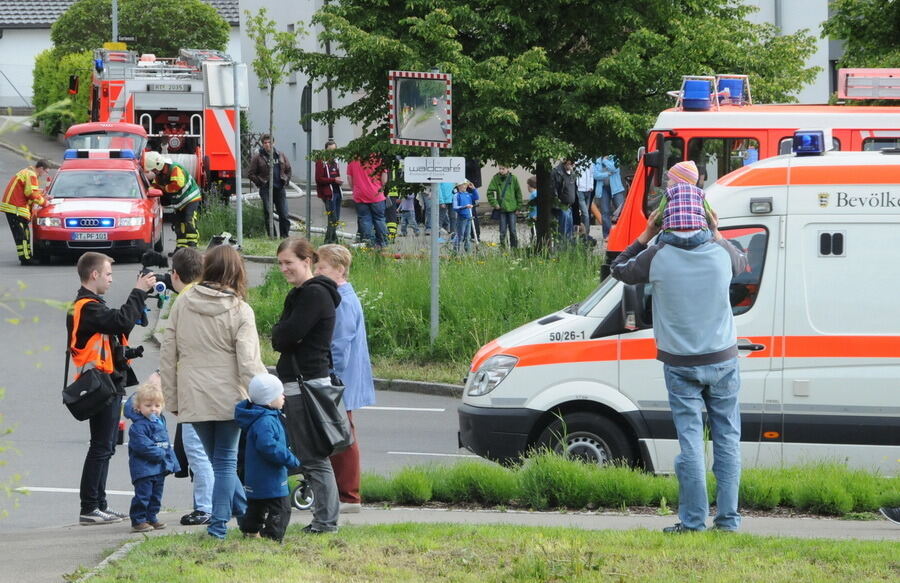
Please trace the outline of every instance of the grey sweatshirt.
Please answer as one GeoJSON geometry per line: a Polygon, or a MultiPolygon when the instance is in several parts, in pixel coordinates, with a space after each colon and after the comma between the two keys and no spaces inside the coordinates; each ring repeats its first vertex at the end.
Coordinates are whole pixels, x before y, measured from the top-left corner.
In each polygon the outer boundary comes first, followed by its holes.
{"type": "Polygon", "coordinates": [[[718,363],[737,356],[736,334],[729,296],[729,287],[732,277],[746,269],[747,257],[725,239],[707,242],[690,248],[676,245],[656,242],[646,246],[636,241],[617,256],[611,267],[612,276],[627,284],[651,283],[652,287],[653,326],[657,347],[657,359],[672,366],[692,366],[718,363]]]}

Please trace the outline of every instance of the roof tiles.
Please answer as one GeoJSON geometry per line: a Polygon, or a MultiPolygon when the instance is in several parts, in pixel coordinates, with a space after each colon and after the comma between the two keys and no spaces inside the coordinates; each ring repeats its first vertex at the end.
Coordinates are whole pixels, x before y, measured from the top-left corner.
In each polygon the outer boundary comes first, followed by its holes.
{"type": "MultiPolygon", "coordinates": [[[[0,0],[0,28],[49,28],[57,18],[69,8],[77,0],[0,0]]],[[[202,0],[215,8],[222,17],[233,26],[239,25],[239,0],[202,0]]]]}

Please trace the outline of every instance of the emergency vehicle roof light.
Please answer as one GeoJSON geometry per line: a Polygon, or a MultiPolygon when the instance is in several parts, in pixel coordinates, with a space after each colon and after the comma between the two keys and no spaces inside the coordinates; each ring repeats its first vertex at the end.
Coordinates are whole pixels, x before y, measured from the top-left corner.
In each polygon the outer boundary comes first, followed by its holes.
{"type": "Polygon", "coordinates": [[[799,130],[794,133],[793,142],[793,152],[798,156],[804,156],[823,155],[826,149],[825,140],[825,132],[822,130],[799,130]]]}
{"type": "Polygon", "coordinates": [[[136,159],[135,153],[132,150],[126,149],[68,149],[64,153],[64,160],[77,159],[136,159]]]}

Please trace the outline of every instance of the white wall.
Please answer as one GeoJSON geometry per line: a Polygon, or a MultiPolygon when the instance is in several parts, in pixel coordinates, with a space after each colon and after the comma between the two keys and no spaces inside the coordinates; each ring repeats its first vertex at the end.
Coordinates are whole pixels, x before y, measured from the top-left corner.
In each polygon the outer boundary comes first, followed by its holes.
{"type": "Polygon", "coordinates": [[[32,72],[36,55],[52,46],[49,35],[51,30],[47,29],[3,29],[0,41],[0,70],[8,79],[0,74],[0,107],[17,107],[30,106],[33,93],[33,79],[32,72]],[[24,96],[27,103],[17,94],[16,90],[24,96]]]}
{"type": "Polygon", "coordinates": [[[796,95],[801,103],[826,103],[829,98],[829,47],[827,39],[821,37],[821,25],[828,17],[828,0],[744,0],[745,4],[754,6],[760,9],[757,13],[751,14],[749,20],[756,23],[768,23],[780,25],[784,34],[792,34],[802,29],[807,29],[816,39],[816,52],[807,59],[806,66],[819,66],[820,70],[812,84],[807,85],[796,95]]]}
{"type": "MultiPolygon", "coordinates": [[[[307,136],[299,123],[301,92],[308,79],[301,74],[294,74],[288,82],[278,86],[275,91],[273,123],[275,146],[287,156],[293,167],[293,181],[305,185],[307,169],[307,136]]],[[[266,7],[268,17],[276,22],[280,30],[288,30],[289,24],[299,28],[303,22],[307,32],[300,40],[301,47],[308,52],[321,50],[316,39],[317,31],[307,27],[313,15],[322,5],[322,0],[286,3],[278,0],[240,0],[241,30],[246,32],[247,11],[255,15],[261,7],[266,7]]],[[[259,88],[258,79],[252,68],[255,51],[252,40],[244,33],[241,38],[243,61],[248,64],[250,92],[249,117],[253,131],[259,133],[268,132],[269,120],[268,90],[259,88]]],[[[333,137],[341,146],[359,135],[347,120],[339,120],[335,126],[333,137]]],[[[312,123],[312,149],[321,149],[328,138],[328,128],[324,124],[312,123]]],[[[313,95],[312,111],[324,111],[327,107],[326,93],[322,91],[313,95]]],[[[349,101],[334,93],[332,104],[336,107],[349,101]]]]}

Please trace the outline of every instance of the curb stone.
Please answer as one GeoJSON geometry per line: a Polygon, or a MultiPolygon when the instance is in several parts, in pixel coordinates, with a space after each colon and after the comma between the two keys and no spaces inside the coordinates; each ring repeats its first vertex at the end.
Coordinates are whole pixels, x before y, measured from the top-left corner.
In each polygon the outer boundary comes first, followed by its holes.
{"type": "MultiPolygon", "coordinates": [[[[464,386],[442,383],[433,383],[422,381],[413,381],[397,379],[382,379],[374,378],[376,390],[385,391],[405,392],[447,397],[454,398],[461,398],[464,390],[464,386]]],[[[268,372],[274,375],[277,375],[275,366],[267,366],[268,372]]]]}
{"type": "Polygon", "coordinates": [[[143,540],[129,542],[125,544],[104,559],[92,569],[74,581],[80,583],[90,579],[97,575],[109,565],[125,558],[131,551],[135,547],[143,543],[143,540]]]}

